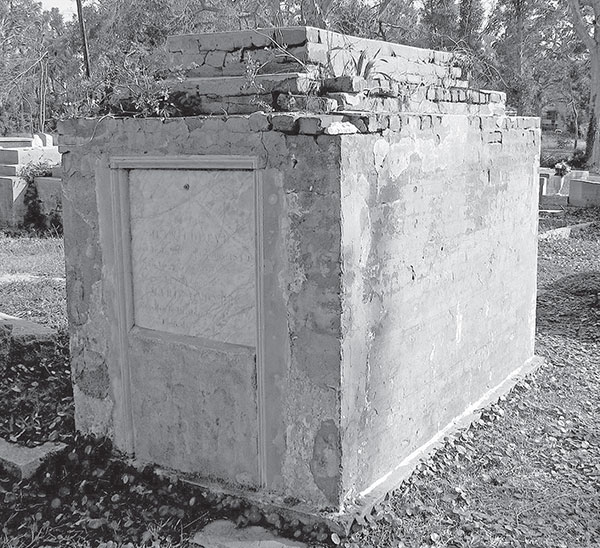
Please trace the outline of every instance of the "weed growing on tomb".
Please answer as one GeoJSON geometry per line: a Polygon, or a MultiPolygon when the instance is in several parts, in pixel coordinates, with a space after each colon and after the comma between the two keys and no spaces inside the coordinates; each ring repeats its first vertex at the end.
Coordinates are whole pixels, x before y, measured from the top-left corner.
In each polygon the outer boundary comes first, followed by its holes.
{"type": "Polygon", "coordinates": [[[262,108],[265,112],[269,112],[273,110],[272,106],[260,98],[261,94],[263,94],[265,90],[263,86],[258,79],[259,72],[264,65],[255,60],[250,53],[246,56],[245,65],[245,70],[244,74],[245,80],[241,90],[252,90],[256,92],[252,97],[252,103],[262,108]]]}

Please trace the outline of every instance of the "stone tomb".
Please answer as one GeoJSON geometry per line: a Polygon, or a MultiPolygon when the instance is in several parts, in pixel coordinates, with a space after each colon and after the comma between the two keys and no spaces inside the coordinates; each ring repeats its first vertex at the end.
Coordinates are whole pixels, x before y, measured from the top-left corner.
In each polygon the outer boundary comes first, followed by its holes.
{"type": "MultiPolygon", "coordinates": [[[[344,106],[357,89],[346,92],[333,112],[261,112],[224,116],[200,114],[184,118],[73,120],[62,123],[64,214],[71,346],[77,429],[111,437],[118,448],[146,462],[265,501],[313,514],[347,516],[394,488],[423,454],[479,406],[505,391],[517,376],[533,368],[536,284],[537,182],[540,136],[538,119],[506,117],[492,91],[479,105],[465,99],[475,93],[436,95],[418,111],[416,102],[370,103],[374,111],[346,111],[344,106]]],[[[256,38],[252,31],[181,38],[176,43],[205,58],[202,47],[233,51],[256,38]]],[[[451,58],[414,48],[399,49],[426,82],[436,63],[449,65],[451,58]]],[[[321,40],[324,31],[285,28],[290,40],[321,40]]],[[[212,64],[206,76],[198,69],[193,79],[208,78],[212,90],[221,76],[212,64]]],[[[397,83],[411,88],[399,73],[397,83]]],[[[234,90],[226,104],[236,103],[234,90]]]]}
{"type": "Polygon", "coordinates": [[[592,180],[584,179],[571,179],[570,183],[569,198],[569,205],[581,207],[587,207],[600,206],[600,180],[594,177],[592,180]]]}

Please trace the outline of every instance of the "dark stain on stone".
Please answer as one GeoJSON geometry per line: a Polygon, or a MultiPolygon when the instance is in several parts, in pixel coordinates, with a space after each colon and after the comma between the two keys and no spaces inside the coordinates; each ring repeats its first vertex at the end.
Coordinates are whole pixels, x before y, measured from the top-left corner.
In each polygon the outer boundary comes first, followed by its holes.
{"type": "Polygon", "coordinates": [[[71,323],[76,326],[82,326],[87,322],[89,309],[87,297],[85,293],[84,285],[81,280],[72,278],[71,281],[67,281],[68,286],[67,291],[70,297],[67,302],[68,314],[71,323]]]}
{"type": "Polygon", "coordinates": [[[325,495],[330,502],[335,505],[339,504],[341,462],[340,457],[340,445],[339,432],[333,420],[327,420],[322,423],[320,428],[315,437],[313,448],[313,456],[310,462],[310,469],[315,482],[318,487],[325,495]]]}
{"type": "Polygon", "coordinates": [[[105,399],[109,394],[110,381],[106,364],[100,354],[88,350],[84,351],[86,367],[78,371],[73,370],[73,381],[82,392],[88,396],[100,399],[105,399]],[[92,365],[95,361],[95,367],[92,365]]]}

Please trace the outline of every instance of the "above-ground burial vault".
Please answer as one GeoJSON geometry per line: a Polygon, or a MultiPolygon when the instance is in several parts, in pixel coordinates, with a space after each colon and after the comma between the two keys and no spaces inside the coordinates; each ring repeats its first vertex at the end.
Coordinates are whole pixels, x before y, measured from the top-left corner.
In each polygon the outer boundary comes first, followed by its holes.
{"type": "Polygon", "coordinates": [[[537,174],[540,138],[538,119],[506,117],[503,93],[470,89],[451,54],[349,37],[305,27],[172,37],[169,42],[173,64],[187,67],[187,78],[177,82],[173,100],[185,117],[73,120],[62,123],[60,139],[64,170],[64,209],[72,362],[78,430],[111,436],[117,446],[140,460],[312,513],[349,513],[396,485],[416,458],[478,405],[507,388],[516,375],[532,368],[536,290],[537,174]]]}

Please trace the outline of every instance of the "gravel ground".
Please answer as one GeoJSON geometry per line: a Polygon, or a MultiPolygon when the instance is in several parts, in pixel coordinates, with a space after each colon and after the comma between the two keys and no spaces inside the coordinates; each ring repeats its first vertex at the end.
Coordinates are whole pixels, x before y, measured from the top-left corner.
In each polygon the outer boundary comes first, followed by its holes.
{"type": "MultiPolygon", "coordinates": [[[[538,281],[539,286],[536,352],[547,359],[547,364],[527,381],[519,384],[508,396],[486,411],[479,422],[461,435],[448,441],[444,449],[419,467],[401,489],[391,495],[347,541],[349,548],[410,547],[524,547],[573,548],[600,546],[600,364],[600,226],[596,224],[566,240],[544,240],[539,242],[538,281]]],[[[577,223],[595,219],[589,212],[577,211],[569,217],[577,223]]]]}
{"type": "Polygon", "coordinates": [[[64,247],[62,238],[36,238],[24,236],[8,236],[0,233],[0,312],[30,320],[61,331],[66,331],[67,325],[65,280],[64,247]]]}
{"type": "Polygon", "coordinates": [[[542,209],[539,214],[539,232],[545,232],[557,228],[589,222],[596,221],[600,222],[600,208],[581,208],[566,206],[547,209],[542,209]]]}
{"type": "MultiPolygon", "coordinates": [[[[113,458],[104,443],[77,438],[71,442],[69,453],[54,462],[31,483],[11,483],[0,479],[0,544],[17,548],[51,546],[129,547],[138,546],[187,546],[186,540],[197,525],[224,515],[243,525],[256,523],[279,528],[282,534],[310,541],[315,547],[341,544],[349,548],[526,547],[539,548],[576,548],[600,546],[600,305],[598,298],[600,275],[600,228],[597,224],[567,240],[545,240],[539,242],[537,353],[547,358],[547,364],[496,404],[489,407],[472,427],[447,440],[445,447],[419,466],[413,476],[359,524],[355,524],[350,538],[341,540],[322,529],[306,529],[296,523],[285,522],[275,514],[267,516],[231,497],[214,497],[176,484],[175,480],[159,479],[147,470],[136,470],[113,458]]],[[[592,219],[578,211],[568,212],[578,222],[592,219]]]]}

